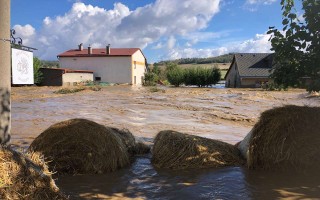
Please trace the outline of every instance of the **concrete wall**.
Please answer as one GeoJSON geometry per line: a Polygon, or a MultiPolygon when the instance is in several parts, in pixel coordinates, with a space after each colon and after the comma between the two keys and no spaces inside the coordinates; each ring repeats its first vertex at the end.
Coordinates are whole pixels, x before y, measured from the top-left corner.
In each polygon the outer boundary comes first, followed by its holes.
{"type": "Polygon", "coordinates": [[[248,88],[259,88],[261,87],[261,83],[264,82],[264,83],[268,81],[269,84],[270,82],[269,78],[241,78],[241,87],[248,88]]]}
{"type": "Polygon", "coordinates": [[[66,73],[62,75],[62,79],[63,85],[71,85],[75,82],[80,83],[78,82],[88,81],[92,81],[94,80],[93,73],[66,73]]]}
{"type": "Polygon", "coordinates": [[[61,68],[65,68],[77,70],[87,70],[94,71],[94,77],[101,77],[101,82],[118,83],[127,83],[132,84],[132,61],[130,55],[125,57],[76,57],[78,58],[72,57],[59,57],[59,63],[61,68]]]}
{"type": "Polygon", "coordinates": [[[226,78],[226,81],[225,86],[228,87],[233,88],[240,87],[240,83],[241,85],[239,74],[237,68],[236,62],[235,61],[232,65],[230,70],[226,78]]]}
{"type": "Polygon", "coordinates": [[[145,58],[142,53],[141,51],[137,51],[137,52],[133,54],[132,59],[132,84],[135,85],[142,85],[144,77],[144,73],[146,72],[146,67],[145,58]]]}

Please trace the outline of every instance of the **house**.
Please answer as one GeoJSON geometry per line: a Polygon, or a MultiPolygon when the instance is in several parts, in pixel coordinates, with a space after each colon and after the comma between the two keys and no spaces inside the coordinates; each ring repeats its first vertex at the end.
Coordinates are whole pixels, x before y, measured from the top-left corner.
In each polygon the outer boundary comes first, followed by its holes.
{"type": "Polygon", "coordinates": [[[93,71],[83,70],[76,70],[60,68],[40,68],[40,72],[42,73],[43,79],[41,83],[41,85],[48,86],[64,86],[73,85],[80,82],[91,81],[93,81],[93,71]]]}
{"type": "Polygon", "coordinates": [[[60,68],[66,68],[76,70],[88,70],[93,71],[94,75],[94,80],[97,81],[122,84],[125,83],[135,85],[140,85],[143,83],[144,75],[147,65],[147,61],[140,48],[111,48],[109,45],[104,48],[95,49],[89,46],[88,49],[84,49],[82,44],[80,44],[78,49],[72,49],[58,55],[59,62],[60,68]]]}
{"type": "Polygon", "coordinates": [[[236,88],[243,87],[261,87],[262,83],[270,82],[271,81],[269,77],[271,73],[273,60],[273,54],[267,53],[239,53],[234,55],[233,60],[225,76],[226,83],[225,84],[226,87],[232,87],[236,88]]]}

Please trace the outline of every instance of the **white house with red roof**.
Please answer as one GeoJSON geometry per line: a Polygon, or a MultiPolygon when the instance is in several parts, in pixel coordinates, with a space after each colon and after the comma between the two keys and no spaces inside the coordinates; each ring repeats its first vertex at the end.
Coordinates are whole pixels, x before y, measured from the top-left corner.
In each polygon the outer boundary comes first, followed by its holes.
{"type": "Polygon", "coordinates": [[[147,65],[147,61],[141,49],[137,48],[110,48],[110,44],[104,48],[94,49],[89,46],[87,49],[84,49],[82,44],[80,44],[78,49],[72,49],[58,55],[59,63],[60,67],[69,69],[78,70],[86,70],[93,71],[95,80],[103,82],[124,84],[125,83],[135,85],[140,85],[143,83],[144,75],[147,65]]]}

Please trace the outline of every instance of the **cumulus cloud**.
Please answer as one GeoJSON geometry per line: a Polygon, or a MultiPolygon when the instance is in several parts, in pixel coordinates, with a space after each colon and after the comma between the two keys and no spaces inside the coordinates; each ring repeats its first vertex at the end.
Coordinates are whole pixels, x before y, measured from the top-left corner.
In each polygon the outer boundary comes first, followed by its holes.
{"type": "Polygon", "coordinates": [[[270,37],[270,35],[266,34],[256,34],[254,38],[242,41],[232,42],[228,43],[223,46],[215,48],[203,48],[198,49],[187,46],[184,48],[180,48],[178,47],[174,49],[171,49],[163,58],[159,58],[164,60],[169,59],[190,58],[197,57],[201,57],[201,58],[217,56],[232,52],[251,53],[270,53],[271,51],[271,43],[268,41],[270,37]]]}
{"type": "Polygon", "coordinates": [[[41,59],[53,59],[60,53],[71,48],[76,48],[79,43],[83,43],[95,47],[102,47],[109,43],[114,47],[135,47],[144,48],[151,44],[159,43],[162,38],[169,38],[166,45],[169,49],[174,47],[176,43],[176,36],[180,36],[185,35],[190,32],[195,32],[206,28],[214,15],[219,12],[219,5],[221,0],[187,0],[183,1],[177,0],[156,0],[154,3],[132,10],[122,3],[115,3],[113,9],[108,10],[95,6],[85,4],[81,2],[74,3],[71,9],[63,15],[57,16],[53,18],[47,16],[43,21],[42,27],[37,31],[30,25],[23,26],[19,25],[15,26],[19,33],[24,38],[25,44],[39,49],[37,53],[41,59]]]}
{"type": "Polygon", "coordinates": [[[278,0],[246,0],[246,4],[250,4],[251,5],[256,4],[260,4],[269,5],[277,1],[278,0]]]}

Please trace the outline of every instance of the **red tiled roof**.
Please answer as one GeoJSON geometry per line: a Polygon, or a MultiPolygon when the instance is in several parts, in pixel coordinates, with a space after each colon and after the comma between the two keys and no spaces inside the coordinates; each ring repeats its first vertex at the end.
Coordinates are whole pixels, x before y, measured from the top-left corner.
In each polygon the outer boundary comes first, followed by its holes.
{"type": "Polygon", "coordinates": [[[78,49],[72,49],[58,55],[58,57],[91,57],[118,56],[132,56],[135,52],[141,50],[138,48],[112,48],[110,49],[110,53],[108,56],[106,53],[106,49],[104,48],[100,48],[102,49],[92,49],[92,54],[88,54],[88,49],[84,49],[81,51],[78,49]]]}

